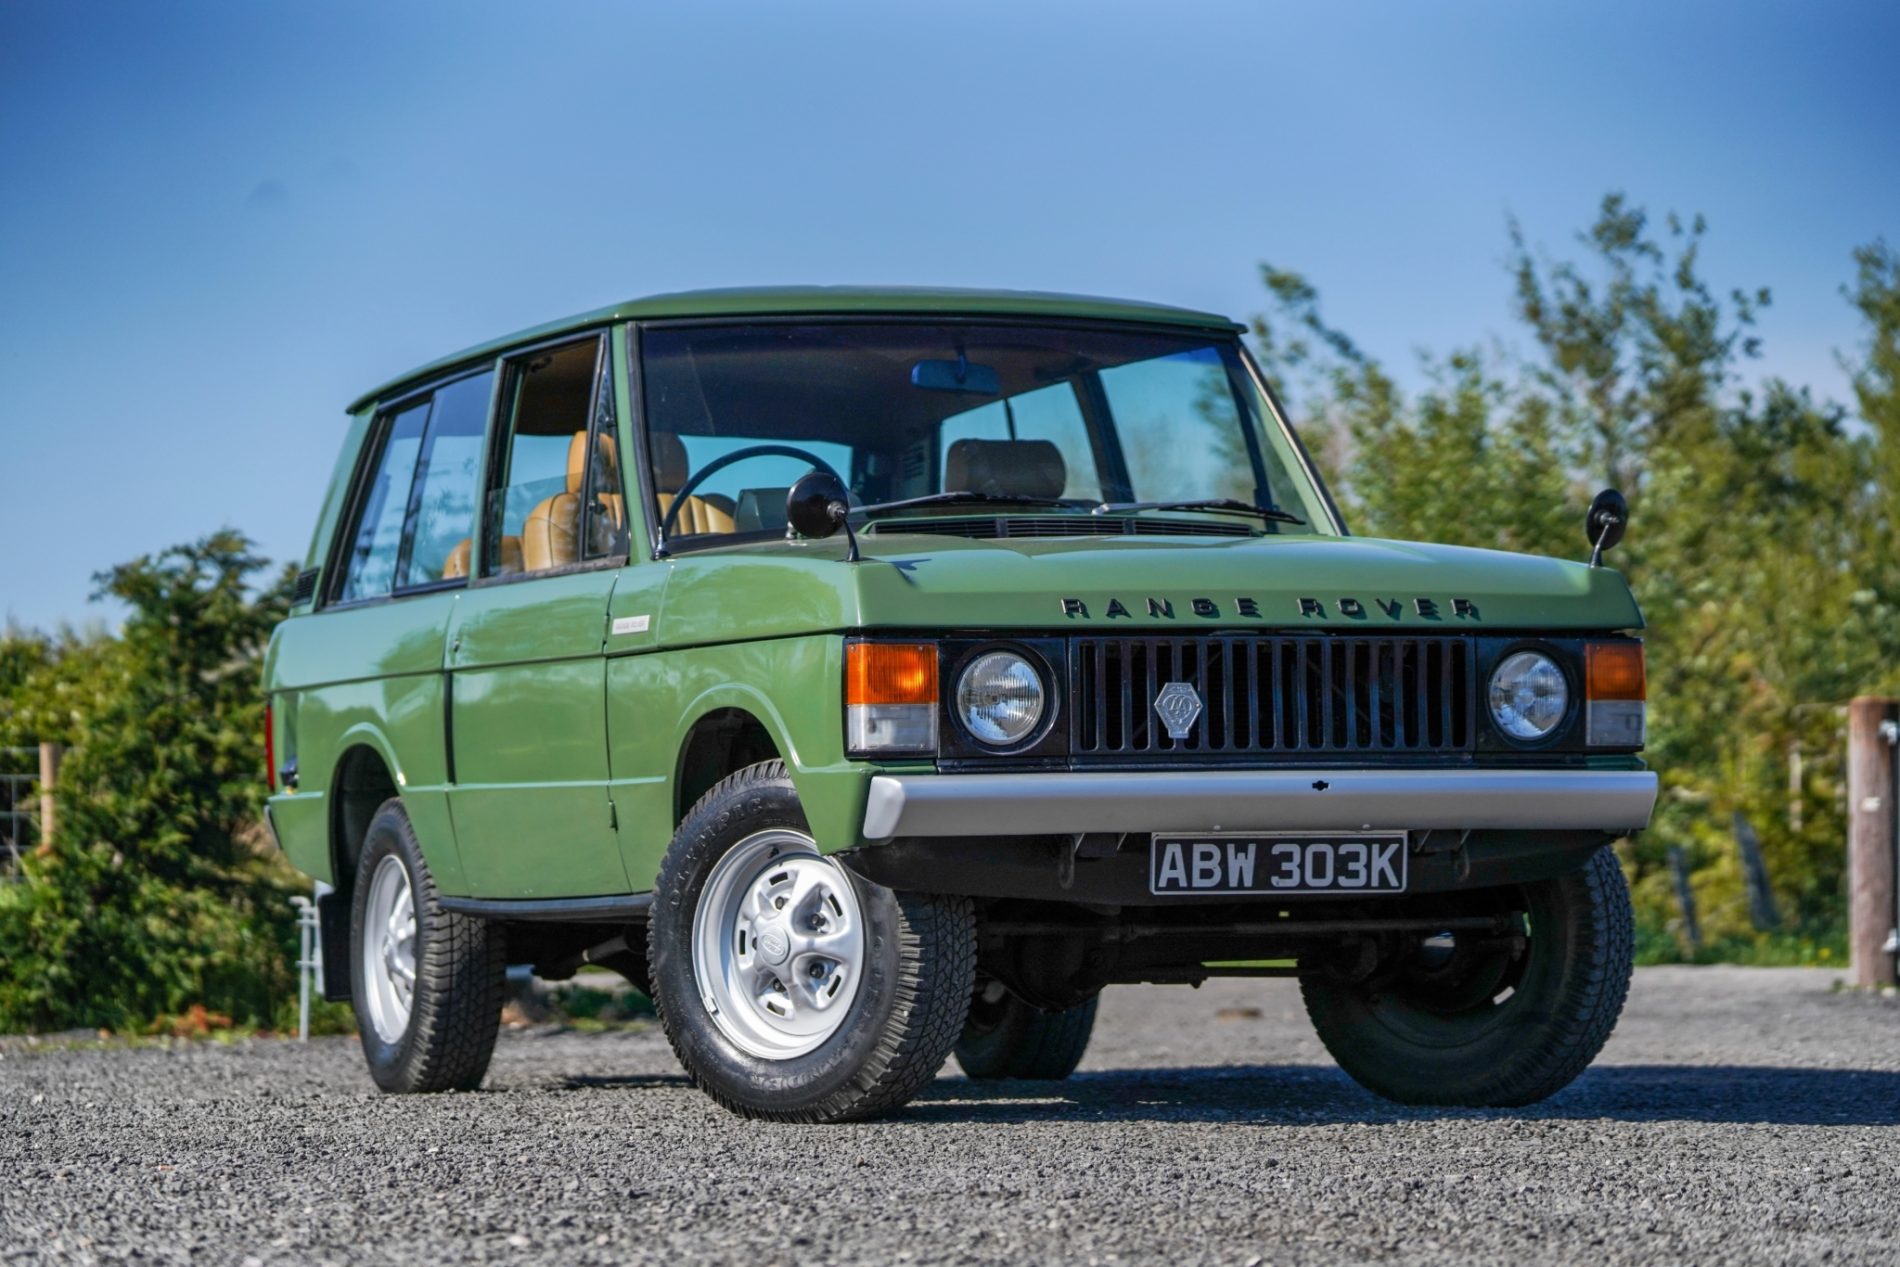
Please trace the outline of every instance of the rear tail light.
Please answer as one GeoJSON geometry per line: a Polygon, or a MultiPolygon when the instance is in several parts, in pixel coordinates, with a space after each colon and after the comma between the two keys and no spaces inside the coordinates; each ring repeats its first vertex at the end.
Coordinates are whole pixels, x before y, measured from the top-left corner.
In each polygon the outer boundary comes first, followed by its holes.
{"type": "Polygon", "coordinates": [[[896,755],[935,755],[938,741],[938,653],[935,644],[854,642],[846,646],[846,713],[848,754],[855,756],[896,755]]]}
{"type": "Polygon", "coordinates": [[[1646,729],[1646,675],[1643,644],[1632,641],[1589,643],[1585,649],[1586,674],[1586,742],[1587,746],[1634,748],[1644,745],[1646,729]]]}

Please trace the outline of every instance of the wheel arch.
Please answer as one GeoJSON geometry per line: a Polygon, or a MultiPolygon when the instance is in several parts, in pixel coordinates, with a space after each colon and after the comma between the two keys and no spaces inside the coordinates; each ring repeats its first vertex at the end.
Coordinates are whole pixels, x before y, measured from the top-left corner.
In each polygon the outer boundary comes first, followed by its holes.
{"type": "Polygon", "coordinates": [[[385,746],[360,733],[347,742],[337,760],[330,785],[330,857],[334,888],[345,894],[353,889],[355,867],[368,826],[378,808],[390,798],[400,796],[401,776],[385,746]]]}
{"type": "Polygon", "coordinates": [[[861,826],[872,767],[844,753],[842,638],[828,633],[671,649],[657,654],[609,658],[609,732],[623,855],[635,889],[651,888],[669,840],[709,783],[701,759],[712,750],[713,782],[756,758],[782,760],[824,852],[862,844],[861,826]],[[750,737],[750,748],[708,738],[706,731],[736,726],[750,737]]]}
{"type": "Polygon", "coordinates": [[[794,766],[781,735],[759,715],[761,710],[734,702],[719,703],[702,699],[676,744],[672,792],[672,813],[675,826],[716,783],[748,766],[773,759],[787,759],[788,770],[794,766]]]}

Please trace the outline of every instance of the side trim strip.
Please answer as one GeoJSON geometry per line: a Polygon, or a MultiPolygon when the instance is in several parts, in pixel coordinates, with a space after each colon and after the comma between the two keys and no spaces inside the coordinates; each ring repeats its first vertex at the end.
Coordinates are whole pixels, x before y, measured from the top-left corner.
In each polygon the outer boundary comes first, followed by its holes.
{"type": "Polygon", "coordinates": [[[615,923],[645,920],[652,904],[652,894],[632,894],[552,899],[488,899],[443,896],[438,899],[441,908],[455,913],[491,919],[546,922],[595,923],[615,923]]]}

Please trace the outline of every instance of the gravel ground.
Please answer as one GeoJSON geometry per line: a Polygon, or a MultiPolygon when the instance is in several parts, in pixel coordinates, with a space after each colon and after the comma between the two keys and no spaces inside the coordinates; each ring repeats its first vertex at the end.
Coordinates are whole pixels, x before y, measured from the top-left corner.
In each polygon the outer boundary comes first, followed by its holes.
{"type": "Polygon", "coordinates": [[[688,1087],[658,1032],[505,1034],[483,1093],[401,1099],[373,1094],[353,1039],[92,1050],[0,1049],[0,1262],[726,1262],[756,1266],[844,1262],[1732,1264],[1900,1263],[1900,1004],[1831,991],[1828,971],[1664,968],[1639,971],[1630,1005],[1602,1060],[1568,1091],[1537,1109],[1503,1112],[1407,1111],[1384,1104],[1347,1082],[1315,1042],[1290,982],[1110,989],[1085,1070],[1069,1083],[979,1087],[949,1073],[898,1119],[863,1126],[799,1128],[742,1123],[688,1087]]]}

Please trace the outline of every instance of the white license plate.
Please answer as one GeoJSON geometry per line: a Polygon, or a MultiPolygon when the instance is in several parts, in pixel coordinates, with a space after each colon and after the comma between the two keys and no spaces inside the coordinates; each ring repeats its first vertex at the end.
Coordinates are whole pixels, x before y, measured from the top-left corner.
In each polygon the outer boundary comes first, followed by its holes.
{"type": "Polygon", "coordinates": [[[1394,894],[1406,891],[1407,834],[1402,832],[1341,834],[1319,833],[1213,833],[1197,835],[1154,835],[1151,844],[1151,892],[1158,895],[1247,894],[1394,894]]]}

